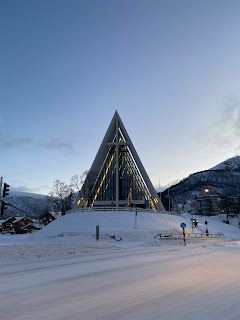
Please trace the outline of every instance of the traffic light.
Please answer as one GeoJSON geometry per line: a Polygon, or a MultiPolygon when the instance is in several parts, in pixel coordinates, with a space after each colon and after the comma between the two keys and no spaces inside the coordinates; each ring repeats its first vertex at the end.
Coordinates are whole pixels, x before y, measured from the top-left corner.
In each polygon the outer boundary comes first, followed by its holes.
{"type": "Polygon", "coordinates": [[[7,205],[9,204],[3,200],[2,199],[1,213],[1,217],[4,213],[4,209],[5,210],[9,207],[7,205]]]}
{"type": "Polygon", "coordinates": [[[6,183],[4,183],[3,194],[3,198],[8,195],[9,195],[9,191],[10,185],[9,185],[6,183]]]}

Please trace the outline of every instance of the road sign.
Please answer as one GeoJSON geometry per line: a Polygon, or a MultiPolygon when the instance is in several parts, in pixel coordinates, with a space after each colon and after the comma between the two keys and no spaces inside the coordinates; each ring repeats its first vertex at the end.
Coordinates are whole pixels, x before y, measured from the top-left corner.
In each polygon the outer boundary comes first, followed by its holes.
{"type": "Polygon", "coordinates": [[[185,246],[186,246],[186,239],[185,232],[186,224],[185,223],[181,223],[181,225],[180,225],[183,229],[183,238],[185,246]]]}

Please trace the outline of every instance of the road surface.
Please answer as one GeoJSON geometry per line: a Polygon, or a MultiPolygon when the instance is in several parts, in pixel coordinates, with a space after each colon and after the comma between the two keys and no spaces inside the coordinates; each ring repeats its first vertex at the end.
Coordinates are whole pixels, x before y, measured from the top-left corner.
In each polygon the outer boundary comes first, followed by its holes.
{"type": "Polygon", "coordinates": [[[184,248],[177,247],[132,249],[71,258],[14,265],[0,265],[0,320],[11,320],[41,320],[45,319],[50,320],[103,320],[135,319],[140,320],[189,320],[199,319],[210,320],[223,320],[240,319],[240,250],[238,246],[230,246],[224,245],[195,246],[184,248]]]}

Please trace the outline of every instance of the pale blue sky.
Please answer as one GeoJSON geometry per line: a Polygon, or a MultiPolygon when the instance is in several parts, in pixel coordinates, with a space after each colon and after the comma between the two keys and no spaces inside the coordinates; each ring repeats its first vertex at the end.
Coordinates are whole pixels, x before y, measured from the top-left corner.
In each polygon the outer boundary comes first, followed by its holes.
{"type": "Polygon", "coordinates": [[[7,182],[18,190],[47,193],[56,178],[67,182],[73,174],[81,173],[90,167],[116,108],[154,185],[158,186],[160,178],[163,187],[196,171],[207,169],[240,151],[240,93],[240,42],[239,38],[240,24],[240,1],[182,0],[169,1],[137,0],[86,1],[76,0],[14,0],[0,0],[0,133],[1,173],[7,182]]]}

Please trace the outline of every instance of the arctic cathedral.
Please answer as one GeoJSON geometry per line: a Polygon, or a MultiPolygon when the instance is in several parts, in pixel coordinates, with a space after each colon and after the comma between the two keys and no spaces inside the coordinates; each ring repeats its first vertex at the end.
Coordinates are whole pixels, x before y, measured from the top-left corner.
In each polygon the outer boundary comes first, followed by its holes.
{"type": "Polygon", "coordinates": [[[125,206],[157,210],[165,210],[143,166],[117,111],[116,111],[111,122],[95,158],[77,198],[74,208],[110,206],[114,207],[118,210],[125,206]]]}

